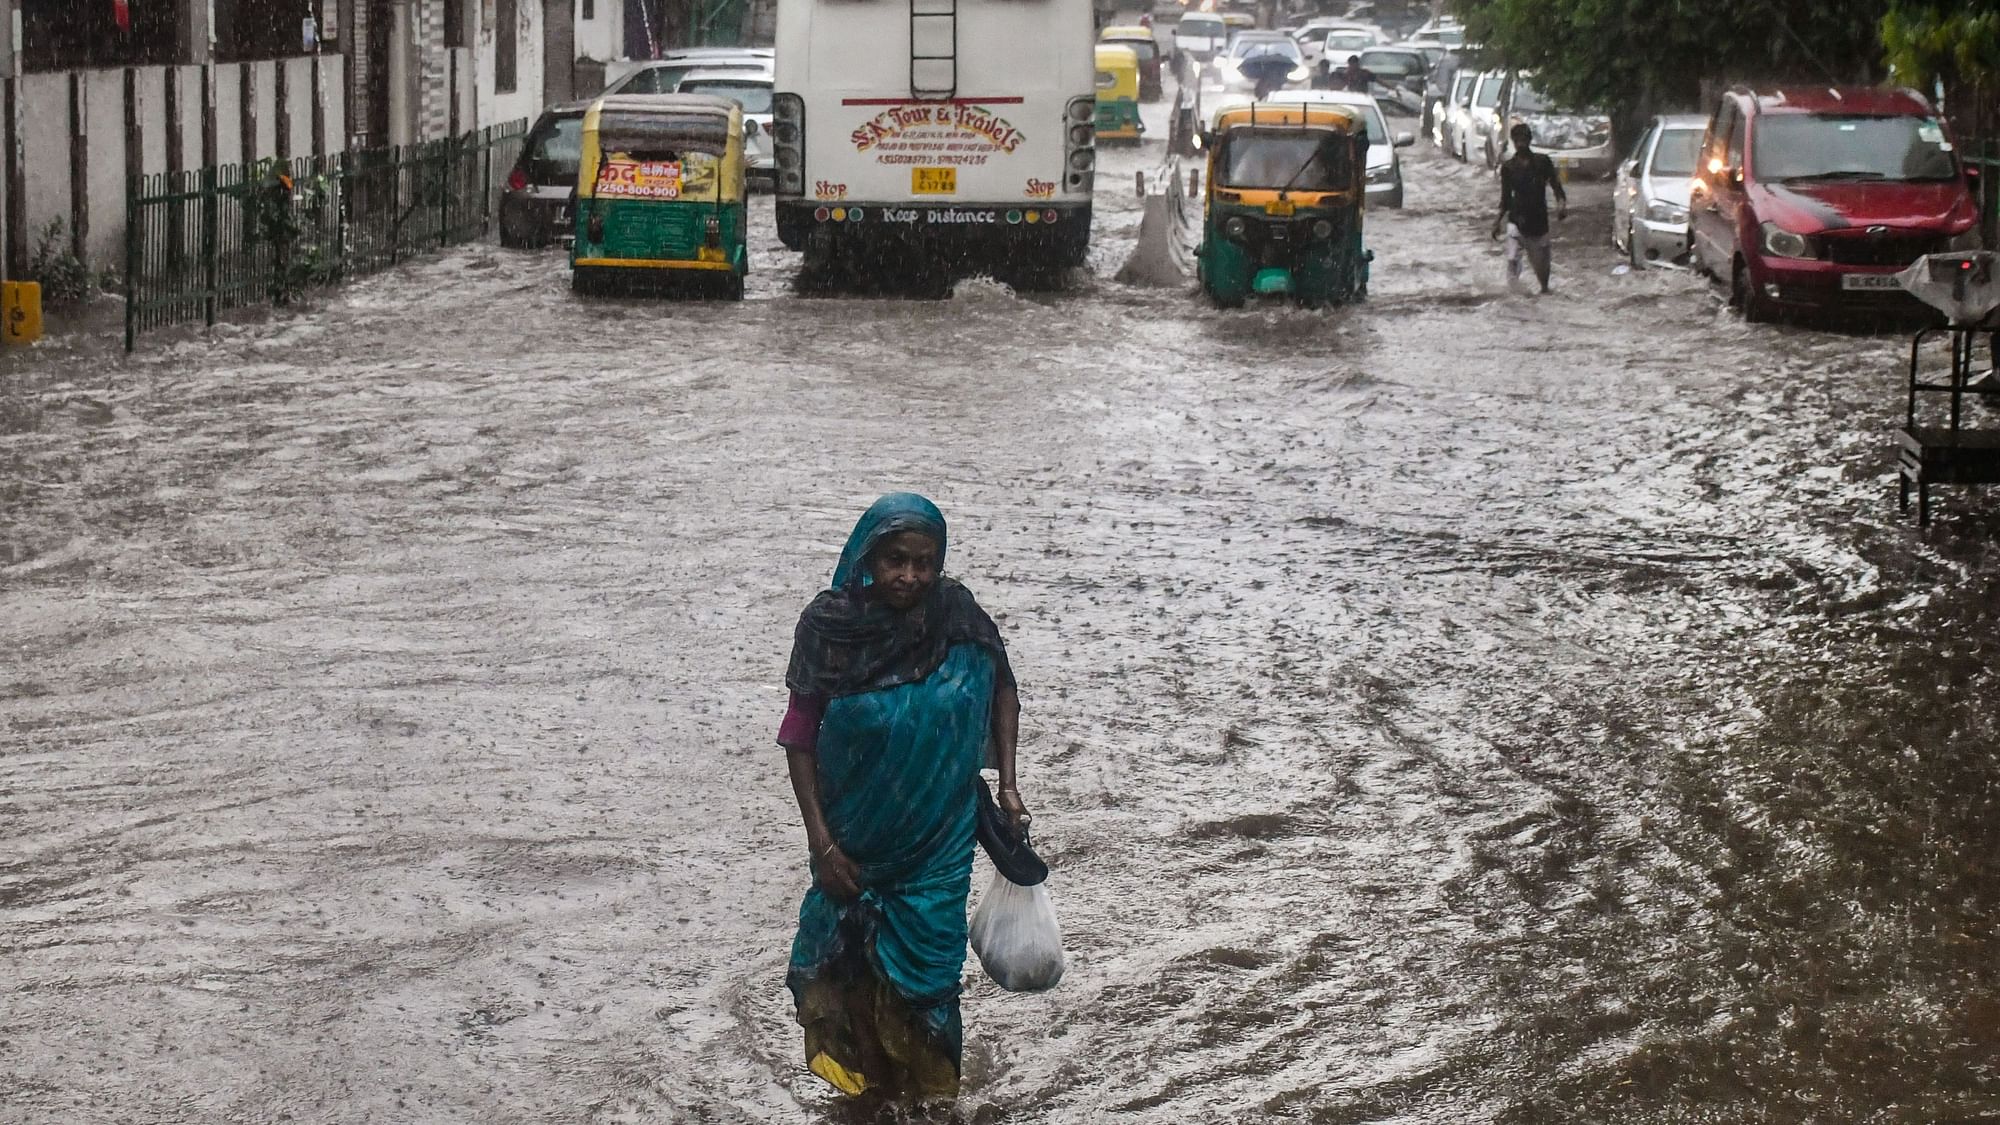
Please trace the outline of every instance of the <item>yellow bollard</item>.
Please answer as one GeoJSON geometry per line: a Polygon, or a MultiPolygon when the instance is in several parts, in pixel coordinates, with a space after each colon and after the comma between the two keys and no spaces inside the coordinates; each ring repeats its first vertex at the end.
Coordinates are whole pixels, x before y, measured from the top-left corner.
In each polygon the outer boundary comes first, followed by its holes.
{"type": "Polygon", "coordinates": [[[38,282],[0,281],[0,340],[9,345],[33,344],[41,337],[43,329],[41,290],[38,282]]]}

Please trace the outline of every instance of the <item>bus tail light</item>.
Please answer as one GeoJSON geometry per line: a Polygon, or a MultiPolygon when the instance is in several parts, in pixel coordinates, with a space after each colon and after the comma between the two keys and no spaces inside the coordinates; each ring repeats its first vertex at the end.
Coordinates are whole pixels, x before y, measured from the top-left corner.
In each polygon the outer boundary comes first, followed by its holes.
{"type": "Polygon", "coordinates": [[[773,156],[776,170],[774,192],[777,197],[801,198],[804,194],[804,109],[802,97],[793,93],[778,93],[773,97],[772,107],[773,119],[769,129],[773,144],[773,156]]]}
{"type": "Polygon", "coordinates": [[[1096,107],[1095,97],[1072,98],[1066,105],[1066,117],[1069,123],[1065,138],[1065,187],[1069,192],[1088,193],[1092,187],[1095,157],[1094,146],[1094,127],[1096,107]]]}

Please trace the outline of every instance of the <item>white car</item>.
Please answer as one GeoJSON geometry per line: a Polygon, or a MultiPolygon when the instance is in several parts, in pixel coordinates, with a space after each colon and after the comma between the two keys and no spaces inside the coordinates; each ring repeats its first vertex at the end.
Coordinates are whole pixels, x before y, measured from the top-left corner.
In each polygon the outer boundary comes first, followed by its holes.
{"type": "Polygon", "coordinates": [[[775,63],[771,49],[749,48],[690,48],[669,52],[660,59],[646,61],[609,83],[604,91],[606,95],[648,95],[674,92],[682,78],[697,70],[770,71],[775,63]]]}
{"type": "Polygon", "coordinates": [[[1308,63],[1316,64],[1323,58],[1333,58],[1337,65],[1344,62],[1347,56],[1386,41],[1386,37],[1380,29],[1372,25],[1349,20],[1311,20],[1304,25],[1293,35],[1308,63]]]}
{"type": "Polygon", "coordinates": [[[768,66],[761,72],[736,69],[701,69],[688,72],[680,80],[675,93],[698,94],[722,97],[736,101],[743,108],[746,136],[744,151],[747,175],[767,180],[775,178],[775,153],[772,137],[774,73],[768,66]]]}
{"type": "Polygon", "coordinates": [[[1191,12],[1182,16],[1174,29],[1172,42],[1174,54],[1186,56],[1199,63],[1207,63],[1220,53],[1228,43],[1230,30],[1220,16],[1205,12],[1191,12]]]}
{"type": "Polygon", "coordinates": [[[1465,29],[1459,21],[1450,17],[1441,17],[1427,22],[1410,34],[1409,38],[1416,39],[1435,40],[1454,50],[1463,48],[1466,44],[1465,29]]]}
{"type": "Polygon", "coordinates": [[[1471,127],[1471,103],[1479,72],[1462,68],[1454,77],[1452,86],[1438,112],[1434,128],[1434,139],[1441,150],[1461,160],[1465,158],[1461,140],[1471,127]]]}
{"type": "Polygon", "coordinates": [[[1655,117],[1633,150],[1631,158],[1619,167],[1613,198],[1612,243],[1625,252],[1635,268],[1672,265],[1686,255],[1691,182],[1708,121],[1701,115],[1665,115],[1655,117]]]}
{"type": "Polygon", "coordinates": [[[1497,168],[1507,157],[1507,139],[1503,134],[1498,108],[1508,75],[1502,71],[1484,71],[1477,75],[1468,109],[1466,127],[1459,133],[1457,154],[1462,161],[1477,159],[1490,168],[1497,168]]]}
{"type": "MultiPolygon", "coordinates": [[[[1361,109],[1368,137],[1365,197],[1366,205],[1401,209],[1404,201],[1404,184],[1397,150],[1415,144],[1415,135],[1407,131],[1390,134],[1380,104],[1370,95],[1355,92],[1318,90],[1291,90],[1275,93],[1255,105],[1329,105],[1361,109]]],[[[1251,99],[1238,97],[1225,100],[1211,111],[1216,115],[1252,104],[1251,99]]]]}

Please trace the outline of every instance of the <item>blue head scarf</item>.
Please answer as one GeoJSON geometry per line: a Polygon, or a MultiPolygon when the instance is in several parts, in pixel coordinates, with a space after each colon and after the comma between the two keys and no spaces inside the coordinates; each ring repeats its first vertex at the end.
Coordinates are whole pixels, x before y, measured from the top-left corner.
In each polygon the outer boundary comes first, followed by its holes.
{"type": "Polygon", "coordinates": [[[858,580],[863,586],[871,584],[864,565],[870,552],[885,538],[906,531],[922,533],[936,542],[939,550],[938,563],[943,566],[947,544],[946,521],[941,511],[928,498],[912,493],[890,493],[879,498],[858,520],[846,543],[832,578],[831,588],[839,590],[858,580]]]}
{"type": "Polygon", "coordinates": [[[937,541],[941,566],[947,542],[946,518],[929,499],[910,493],[893,493],[878,499],[858,520],[845,545],[828,590],[817,596],[800,617],[786,679],[793,692],[828,697],[852,695],[925,680],[943,664],[952,646],[971,642],[989,650],[1002,683],[1012,684],[1012,676],[998,628],[962,584],[941,574],[915,607],[896,611],[869,596],[866,563],[870,553],[887,537],[905,531],[921,532],[937,541]]]}

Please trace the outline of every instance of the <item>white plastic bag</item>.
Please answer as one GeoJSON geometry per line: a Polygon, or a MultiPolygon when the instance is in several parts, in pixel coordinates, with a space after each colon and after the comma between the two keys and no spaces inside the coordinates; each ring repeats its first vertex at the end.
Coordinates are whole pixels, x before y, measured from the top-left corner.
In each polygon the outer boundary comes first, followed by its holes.
{"type": "Polygon", "coordinates": [[[1036,992],[1050,989],[1060,981],[1065,967],[1060,930],[1046,881],[1031,887],[1018,886],[996,872],[971,921],[970,942],[985,971],[1001,988],[1013,992],[1036,992]]]}

